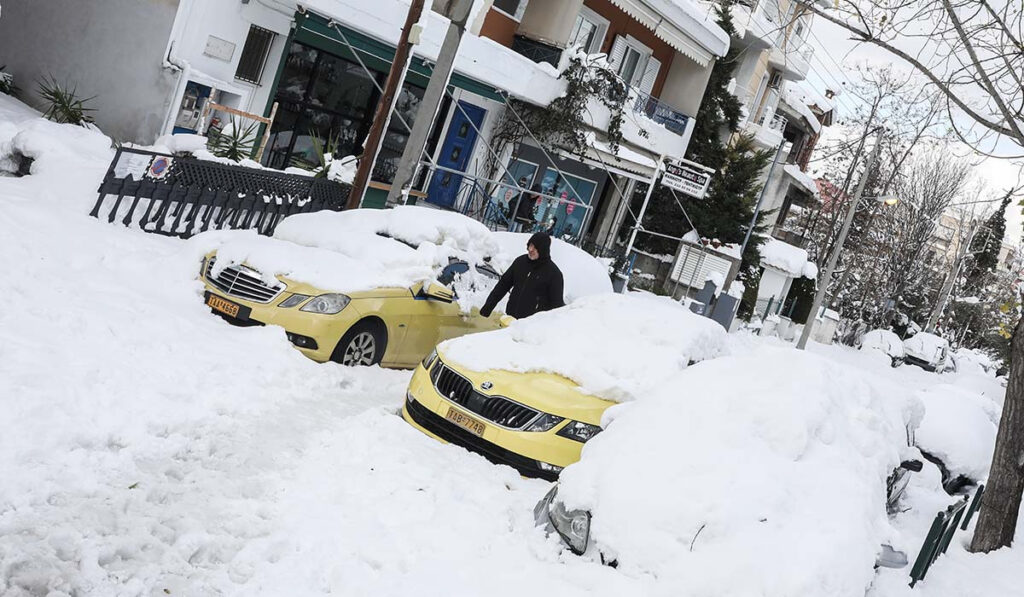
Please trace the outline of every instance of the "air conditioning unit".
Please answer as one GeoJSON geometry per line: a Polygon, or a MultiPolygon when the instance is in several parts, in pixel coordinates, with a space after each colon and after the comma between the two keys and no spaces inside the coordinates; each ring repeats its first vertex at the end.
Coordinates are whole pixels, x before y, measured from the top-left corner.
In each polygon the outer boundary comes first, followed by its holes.
{"type": "Polygon", "coordinates": [[[783,79],[782,75],[780,71],[773,71],[771,75],[768,83],[768,87],[774,89],[780,89],[782,85],[783,79]]]}

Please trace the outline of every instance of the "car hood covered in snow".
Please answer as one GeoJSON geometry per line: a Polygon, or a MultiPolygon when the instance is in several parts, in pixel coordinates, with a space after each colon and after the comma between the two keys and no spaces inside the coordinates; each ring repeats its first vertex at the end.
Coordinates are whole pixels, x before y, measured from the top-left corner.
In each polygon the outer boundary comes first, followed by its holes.
{"type": "Polygon", "coordinates": [[[585,297],[563,308],[541,313],[515,322],[507,329],[466,336],[443,343],[440,348],[448,359],[475,371],[504,370],[516,372],[542,372],[560,375],[577,383],[584,392],[613,401],[628,401],[641,398],[661,389],[668,378],[686,368],[687,364],[724,354],[728,335],[718,323],[692,313],[670,299],[642,294],[621,295],[612,293],[585,297]]]}
{"type": "Polygon", "coordinates": [[[656,394],[637,402],[613,406],[605,415],[605,431],[586,444],[581,461],[563,470],[558,496],[569,509],[584,509],[592,513],[591,542],[628,574],[649,575],[678,590],[674,594],[731,596],[764,595],[779,596],[802,595],[863,596],[872,579],[875,556],[891,532],[886,515],[885,477],[900,463],[900,452],[906,445],[906,424],[921,414],[918,402],[900,399],[899,387],[814,355],[788,349],[762,347],[741,356],[726,356],[696,365],[668,379],[656,394]]]}

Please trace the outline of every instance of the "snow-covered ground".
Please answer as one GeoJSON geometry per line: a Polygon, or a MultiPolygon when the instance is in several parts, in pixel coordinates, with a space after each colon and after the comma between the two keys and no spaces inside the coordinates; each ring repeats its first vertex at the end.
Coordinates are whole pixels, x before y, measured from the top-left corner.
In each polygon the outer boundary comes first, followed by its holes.
{"type": "MultiPolygon", "coordinates": [[[[203,307],[193,244],[114,226],[87,216],[111,152],[98,132],[52,125],[0,94],[0,154],[15,146],[36,156],[31,177],[0,177],[0,287],[4,300],[0,315],[0,582],[0,595],[525,595],[680,595],[671,578],[614,568],[574,556],[533,526],[532,507],[550,487],[452,446],[443,445],[410,428],[397,414],[410,373],[315,364],[297,353],[277,328],[231,328],[203,307]]],[[[962,534],[912,593],[904,571],[880,571],[869,594],[873,597],[909,596],[1020,595],[1024,553],[1020,548],[982,556],[965,553],[962,534]]],[[[968,394],[988,425],[1001,399],[999,382],[980,373],[935,375],[913,367],[891,368],[887,358],[869,351],[811,345],[818,354],[922,398],[968,394]]],[[[894,519],[894,546],[915,553],[935,512],[954,501],[938,488],[938,470],[928,463],[908,489],[905,512],[894,519]]],[[[972,444],[966,453],[942,441],[942,425],[960,421],[940,414],[936,434],[953,459],[962,453],[964,470],[973,470],[990,447],[972,444]]],[[[740,335],[729,340],[736,354],[779,342],[740,335]]],[[[693,394],[713,401],[713,388],[693,394]]]]}

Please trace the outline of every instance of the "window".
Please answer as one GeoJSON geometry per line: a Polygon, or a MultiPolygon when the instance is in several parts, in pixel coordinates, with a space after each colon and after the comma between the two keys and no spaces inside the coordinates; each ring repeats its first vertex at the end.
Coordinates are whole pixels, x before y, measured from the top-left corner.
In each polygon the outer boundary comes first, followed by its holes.
{"type": "Polygon", "coordinates": [[[276,34],[269,30],[255,25],[251,25],[246,41],[241,54],[235,75],[236,79],[259,85],[270,49],[276,34]]]}
{"type": "MultiPolygon", "coordinates": [[[[335,154],[341,156],[358,153],[368,131],[379,97],[375,84],[383,85],[387,73],[367,74],[359,64],[293,41],[288,51],[275,98],[279,103],[277,117],[271,129],[269,150],[265,155],[266,165],[280,169],[290,166],[312,169],[320,164],[315,138],[335,144],[335,154]]],[[[406,82],[399,94],[394,113],[384,137],[372,179],[382,182],[391,182],[408,137],[408,131],[398,117],[399,113],[412,126],[424,90],[406,82]]]]}
{"type": "MultiPolygon", "coordinates": [[[[631,86],[638,86],[644,78],[652,54],[651,50],[631,37],[627,36],[618,36],[613,44],[609,57],[610,63],[624,82],[631,86]]],[[[653,75],[650,79],[653,85],[653,75]]]]}
{"type": "Polygon", "coordinates": [[[568,47],[579,47],[589,54],[600,53],[603,42],[610,22],[585,6],[580,8],[568,42],[568,47]]]}
{"type": "Polygon", "coordinates": [[[492,7],[512,18],[516,20],[521,20],[529,0],[494,0],[492,7]]]}

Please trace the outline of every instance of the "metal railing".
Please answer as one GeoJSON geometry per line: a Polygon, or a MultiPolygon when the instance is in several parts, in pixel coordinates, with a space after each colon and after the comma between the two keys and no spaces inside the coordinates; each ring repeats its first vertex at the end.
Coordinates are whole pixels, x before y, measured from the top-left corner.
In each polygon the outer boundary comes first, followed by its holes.
{"type": "Polygon", "coordinates": [[[292,214],[325,210],[341,211],[345,207],[351,187],[325,179],[232,165],[130,148],[118,148],[98,191],[98,198],[89,215],[100,219],[102,211],[110,224],[118,220],[123,225],[162,235],[184,238],[212,229],[256,229],[260,234],[271,235],[280,220],[292,214]]]}
{"type": "Polygon", "coordinates": [[[516,35],[513,40],[511,50],[522,55],[537,63],[546,63],[552,66],[557,67],[561,58],[562,50],[554,46],[525,37],[520,35],[516,35]]]}
{"type": "Polygon", "coordinates": [[[634,112],[645,115],[655,122],[662,125],[667,129],[681,136],[685,134],[690,117],[670,105],[651,95],[634,89],[633,93],[637,96],[633,106],[634,112]]]}
{"type": "Polygon", "coordinates": [[[773,114],[769,121],[768,117],[768,113],[762,115],[758,122],[759,125],[768,129],[778,131],[779,133],[783,133],[788,123],[788,118],[780,114],[773,114]]]}
{"type": "Polygon", "coordinates": [[[910,587],[914,587],[917,582],[924,579],[928,571],[940,554],[945,553],[958,527],[962,530],[966,530],[973,516],[978,510],[981,504],[985,486],[980,484],[968,508],[968,497],[950,506],[936,515],[910,573],[911,580],[910,587]]]}

